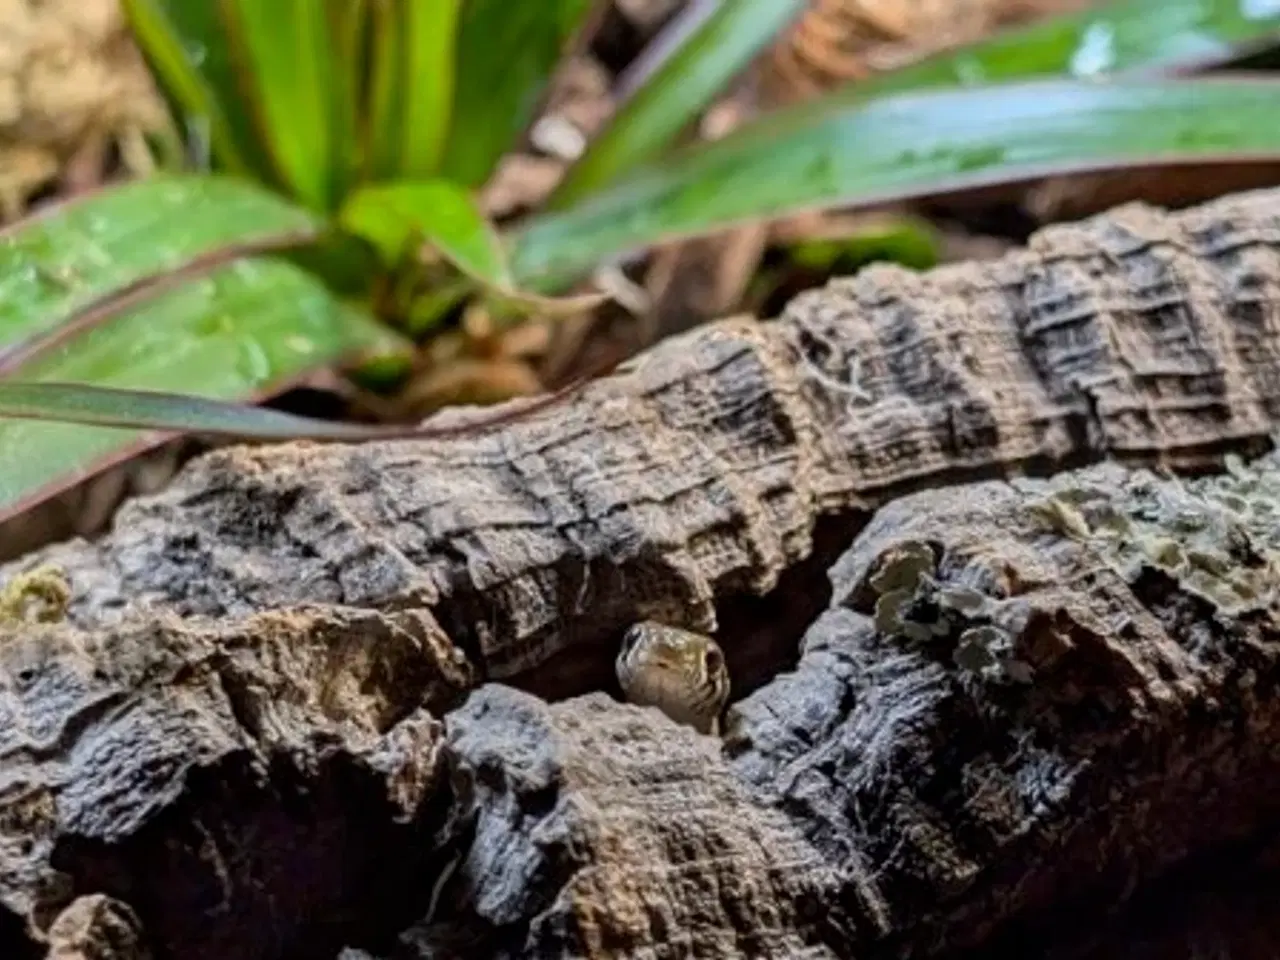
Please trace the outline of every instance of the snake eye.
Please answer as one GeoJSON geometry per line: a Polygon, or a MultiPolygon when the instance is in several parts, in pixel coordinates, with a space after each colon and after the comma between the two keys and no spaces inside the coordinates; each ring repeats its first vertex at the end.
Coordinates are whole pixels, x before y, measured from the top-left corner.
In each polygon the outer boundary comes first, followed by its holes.
{"type": "Polygon", "coordinates": [[[722,673],[725,667],[723,652],[717,646],[711,645],[706,648],[704,655],[704,668],[708,677],[714,677],[722,673]]]}
{"type": "Polygon", "coordinates": [[[627,658],[632,652],[642,636],[642,632],[639,625],[634,625],[626,630],[621,641],[619,653],[622,658],[627,658]]]}

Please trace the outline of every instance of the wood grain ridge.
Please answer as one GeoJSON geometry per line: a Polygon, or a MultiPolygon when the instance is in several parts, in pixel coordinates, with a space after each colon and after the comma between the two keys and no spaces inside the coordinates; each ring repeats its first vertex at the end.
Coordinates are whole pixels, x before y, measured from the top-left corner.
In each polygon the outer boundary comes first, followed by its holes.
{"type": "Polygon", "coordinates": [[[901,492],[1030,467],[1115,458],[1186,467],[1272,433],[1280,411],[1280,190],[1239,194],[1177,213],[1132,204],[1085,221],[1044,229],[1023,248],[991,262],[950,265],[924,273],[878,265],[797,297],[776,321],[724,320],[662,343],[557,407],[486,435],[434,441],[229,448],[191,463],[164,492],[126,504],[105,538],[55,546],[0,570],[3,575],[47,560],[63,567],[73,585],[72,621],[91,629],[143,610],[216,618],[320,604],[375,611],[431,613],[488,678],[512,677],[577,644],[599,645],[642,616],[700,630],[714,630],[717,599],[772,589],[781,574],[811,552],[817,519],[841,511],[871,509],[901,492]]]}

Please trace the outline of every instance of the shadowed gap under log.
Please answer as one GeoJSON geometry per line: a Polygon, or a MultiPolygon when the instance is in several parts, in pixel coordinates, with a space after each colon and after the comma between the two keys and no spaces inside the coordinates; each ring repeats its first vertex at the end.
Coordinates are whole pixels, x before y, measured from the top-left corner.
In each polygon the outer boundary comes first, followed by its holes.
{"type": "Polygon", "coordinates": [[[118,845],[70,838],[59,842],[51,862],[71,878],[76,895],[104,892],[130,904],[149,920],[146,932],[161,956],[180,953],[184,944],[200,943],[200,956],[245,956],[249,944],[255,945],[253,955],[300,958],[332,956],[345,945],[385,946],[394,934],[425,912],[430,891],[430,844],[422,833],[442,820],[451,796],[443,790],[418,823],[399,824],[368,774],[341,763],[326,763],[322,774],[313,780],[279,762],[267,783],[247,769],[225,768],[194,773],[182,801],[118,845]],[[199,936],[188,927],[194,918],[219,918],[199,936]],[[259,895],[262,888],[289,894],[282,901],[259,895]]]}
{"type": "MultiPolygon", "coordinates": [[[[735,595],[717,604],[718,638],[724,648],[732,681],[731,702],[751,692],[797,662],[800,637],[829,602],[831,593],[827,570],[871,516],[858,512],[824,517],[815,527],[813,552],[805,560],[788,567],[773,590],[763,595],[735,595]]],[[[625,627],[584,641],[560,653],[535,669],[504,682],[552,702],[600,690],[622,700],[614,669],[614,661],[625,627]]]]}
{"type": "Polygon", "coordinates": [[[13,913],[0,907],[0,956],[14,960],[37,960],[44,952],[26,936],[23,921],[13,913]]]}
{"type": "MultiPolygon", "coordinates": [[[[715,634],[726,654],[732,685],[729,703],[746,696],[798,662],[800,638],[831,600],[827,570],[872,518],[873,512],[852,510],[821,516],[815,524],[811,554],[785,570],[774,588],[763,595],[737,594],[724,597],[715,604],[719,628],[715,634]]],[[[553,703],[601,689],[617,699],[623,698],[614,673],[614,658],[628,624],[599,626],[583,619],[570,627],[577,635],[574,643],[536,668],[500,681],[553,703]]],[[[1160,464],[1157,457],[1128,456],[1123,461],[1131,467],[1171,468],[1186,477],[1218,472],[1223,455],[1230,452],[1251,460],[1272,450],[1273,444],[1259,441],[1248,444],[1237,443],[1187,452],[1186,462],[1160,464]]],[[[900,483],[876,498],[886,502],[921,490],[1000,479],[1009,474],[1000,465],[957,471],[947,478],[931,477],[900,483]]],[[[1042,479],[1096,462],[1098,458],[1082,452],[1067,458],[1029,461],[1019,466],[1018,475],[1042,479]]],[[[437,612],[445,624],[461,625],[472,612],[446,601],[437,612]]],[[[470,632],[464,627],[450,632],[474,660],[477,655],[468,642],[470,632]]]]}
{"type": "Polygon", "coordinates": [[[1198,960],[1211,957],[1226,960],[1260,960],[1274,956],[1280,933],[1280,836],[1274,829],[1224,846],[1207,855],[1194,857],[1170,871],[1164,878],[1144,886],[1122,909],[1103,899],[1063,905],[1034,928],[1025,924],[1015,925],[978,950],[953,954],[947,960],[1198,960]]]}

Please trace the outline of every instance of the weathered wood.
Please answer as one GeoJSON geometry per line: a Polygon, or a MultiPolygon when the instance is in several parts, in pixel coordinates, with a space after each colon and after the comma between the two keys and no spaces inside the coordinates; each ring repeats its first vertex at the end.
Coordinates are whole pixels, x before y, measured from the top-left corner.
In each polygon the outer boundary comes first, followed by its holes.
{"type": "Polygon", "coordinates": [[[78,898],[62,911],[50,927],[47,960],[152,960],[145,942],[145,934],[135,913],[128,905],[98,894],[78,898]]]}
{"type": "Polygon", "coordinates": [[[726,321],[665,342],[562,406],[487,436],[449,441],[230,449],[199,459],[160,495],[131,502],[102,541],[57,547],[29,560],[51,559],[66,568],[74,584],[73,620],[91,630],[136,605],[216,618],[315,602],[380,610],[429,609],[489,678],[511,678],[578,644],[595,645],[646,617],[701,630],[715,629],[715,601],[727,595],[764,592],[811,549],[815,522],[825,514],[874,506],[900,490],[961,480],[988,471],[1114,457],[1199,464],[1212,449],[1267,437],[1280,421],[1280,194],[1279,190],[1239,195],[1174,215],[1132,205],[1083,223],[1046,228],[1024,249],[996,261],[946,266],[922,275],[882,265],[797,298],[777,322],[726,321]]]}
{"type": "Polygon", "coordinates": [[[133,905],[164,956],[212,956],[246,947],[269,901],[278,938],[244,955],[285,956],[328,931],[314,876],[333,877],[333,902],[370,909],[394,889],[412,889],[430,921],[411,928],[390,957],[792,956],[846,958],[936,955],[1018,929],[1045,936],[1054,909],[1108,905],[1182,861],[1280,823],[1280,623],[1280,455],[1270,455],[1255,472],[1183,483],[1107,464],[1045,481],[990,482],[910,495],[885,506],[833,568],[834,604],[807,632],[799,665],[733,707],[724,742],[596,693],[554,704],[491,682],[450,711],[460,685],[423,689],[451,661],[420,637],[365,636],[350,623],[305,646],[299,624],[278,625],[275,644],[263,618],[215,638],[176,623],[113,633],[102,648],[73,628],[43,626],[3,641],[2,690],[28,690],[25,751],[5,750],[7,775],[52,802],[3,805],[10,852],[34,822],[53,842],[9,863],[6,905],[68,873],[78,894],[98,890],[133,905]],[[364,790],[338,791],[315,744],[328,742],[364,790]],[[35,729],[64,731],[37,764],[27,758],[35,729]],[[188,892],[217,880],[231,916],[188,892]],[[345,843],[328,843],[316,820],[343,828],[345,843]],[[445,736],[437,737],[428,709],[444,714],[445,736]],[[302,783],[308,803],[279,796],[302,783]],[[290,879],[302,870],[314,880],[299,891],[290,879]],[[105,683],[89,666],[131,681],[105,683]],[[220,855],[203,857],[197,837],[220,855]],[[169,808],[143,809],[159,795],[169,808]]]}
{"type": "MultiPolygon", "coordinates": [[[[1208,466],[1223,451],[1268,438],[1280,414],[1280,191],[1231,198],[1173,216],[1134,206],[1084,224],[1051,228],[1009,258],[916,274],[880,267],[800,298],[775,323],[725,322],[664,344],[563,407],[489,435],[446,442],[224,449],[190,465],[166,492],[128,504],[103,540],[57,545],[4,571],[52,561],[72,584],[68,625],[7,626],[0,635],[0,948],[21,956],[75,898],[103,894],[132,908],[156,958],[331,956],[340,944],[413,956],[707,956],[881,957],[931,954],[1029,923],[1076,897],[1109,897],[1185,858],[1277,820],[1277,674],[1270,569],[1236,547],[1229,560],[1266,602],[1236,603],[1200,573],[1180,579],[1081,533],[1075,508],[1040,506],[1012,481],[963,486],[973,476],[1100,459],[1208,466]],[[800,663],[735,706],[724,744],[598,694],[554,703],[483,680],[549,675],[580,657],[587,685],[606,676],[620,630],[645,617],[699,630],[716,627],[717,606],[770,590],[809,559],[823,518],[880,511],[832,570],[833,605],[809,627],[800,663]],[[918,575],[932,557],[954,608],[946,625],[918,621],[937,600],[918,575]],[[376,942],[421,916],[397,947],[376,942]],[[896,589],[875,571],[893,551],[896,589]]],[[[1097,485],[1101,502],[1147,503],[1113,463],[1055,483],[1097,485]]],[[[1280,543],[1280,513],[1249,519],[1267,564],[1280,543]]],[[[755,640],[720,633],[731,666],[755,640]]],[[[1175,569],[1166,545],[1147,556],[1175,569]]]]}
{"type": "Polygon", "coordinates": [[[1052,910],[1107,907],[1178,862],[1275,824],[1280,813],[1280,622],[1280,458],[1272,457],[1260,477],[1181,484],[1107,466],[1019,486],[996,482],[907,496],[884,508],[833,570],[834,606],[808,630],[799,666],[735,706],[723,750],[656,713],[593,696],[552,705],[488,684],[450,721],[449,748],[475,785],[464,853],[435,921],[408,934],[409,956],[581,957],[770,956],[845,957],[927,956],[978,945],[1013,927],[1031,937],[1023,955],[1045,949],[1052,910]]]}
{"type": "Polygon", "coordinates": [[[0,628],[0,909],[23,922],[0,926],[0,956],[22,956],[18,926],[40,941],[72,897],[105,892],[137,910],[157,958],[286,957],[301,949],[338,948],[344,939],[416,905],[421,823],[448,807],[448,790],[441,785],[440,716],[459,702],[470,678],[452,646],[426,621],[411,612],[391,618],[331,610],[260,615],[216,627],[187,625],[171,618],[84,633],[73,628],[43,625],[0,628]]]}

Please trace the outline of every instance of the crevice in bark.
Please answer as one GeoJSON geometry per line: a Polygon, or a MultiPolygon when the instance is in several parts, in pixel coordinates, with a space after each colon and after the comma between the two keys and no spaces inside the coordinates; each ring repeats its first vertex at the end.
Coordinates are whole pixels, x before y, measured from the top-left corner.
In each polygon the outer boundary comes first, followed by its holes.
{"type": "Polygon", "coordinates": [[[1280,865],[1275,858],[1280,832],[1273,826],[1183,861],[1158,879],[1146,883],[1122,906],[1106,895],[1060,903],[1034,923],[1013,923],[978,949],[947,954],[947,960],[1131,960],[1189,960],[1205,956],[1238,958],[1272,956],[1280,934],[1280,915],[1274,907],[1280,900],[1280,865]]]}
{"type": "Polygon", "coordinates": [[[718,637],[725,652],[732,682],[730,702],[737,701],[770,681],[780,673],[794,668],[799,659],[799,645],[807,628],[830,603],[831,589],[828,570],[871,517],[865,510],[822,516],[815,525],[812,552],[804,560],[794,564],[783,573],[774,589],[761,596],[743,595],[728,597],[717,604],[718,637]]]}
{"type": "Polygon", "coordinates": [[[193,774],[182,801],[118,844],[72,837],[61,838],[52,855],[52,866],[71,877],[74,895],[105,893],[133,905],[160,955],[198,959],[243,956],[306,958],[335,955],[344,945],[380,942],[422,914],[427,904],[426,831],[442,817],[447,796],[437,796],[420,824],[399,824],[377,779],[341,760],[325,764],[318,776],[300,776],[288,761],[274,762],[269,776],[230,764],[193,774]]]}
{"type": "Polygon", "coordinates": [[[31,941],[26,932],[25,924],[21,918],[7,910],[0,908],[0,956],[17,960],[36,960],[43,955],[43,950],[31,941]]]}

